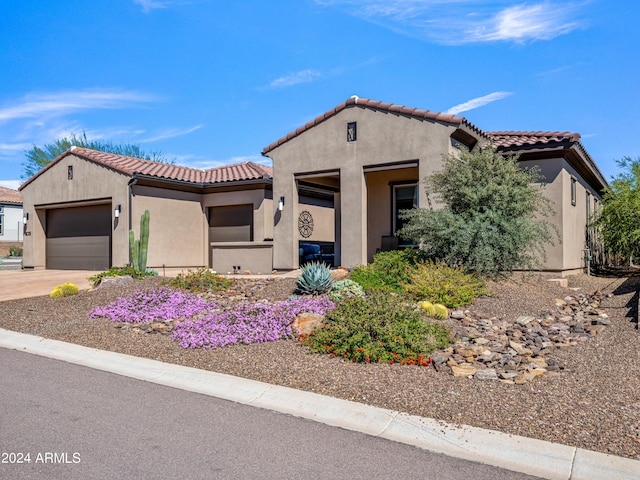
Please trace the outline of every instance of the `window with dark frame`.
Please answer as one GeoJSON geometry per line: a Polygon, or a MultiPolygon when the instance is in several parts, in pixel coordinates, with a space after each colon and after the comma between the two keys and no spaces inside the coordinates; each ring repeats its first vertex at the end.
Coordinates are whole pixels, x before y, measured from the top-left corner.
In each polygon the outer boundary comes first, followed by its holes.
{"type": "Polygon", "coordinates": [[[576,178],[571,177],[571,202],[572,206],[576,206],[576,194],[577,182],[576,178]]]}
{"type": "Polygon", "coordinates": [[[589,221],[591,214],[591,196],[590,192],[587,191],[586,194],[586,215],[587,221],[589,221]]]}
{"type": "MultiPolygon", "coordinates": [[[[400,211],[414,208],[414,207],[418,206],[418,184],[398,184],[392,186],[393,190],[392,199],[392,230],[394,234],[404,226],[406,221],[400,218],[399,215],[400,211]]],[[[413,242],[410,240],[398,238],[398,247],[412,246],[413,242]]]]}
{"type": "Polygon", "coordinates": [[[347,125],[347,140],[348,142],[352,142],[357,140],[357,122],[349,122],[347,125]]]}
{"type": "Polygon", "coordinates": [[[0,206],[0,236],[4,235],[4,231],[3,227],[4,223],[3,220],[4,214],[3,216],[4,211],[4,207],[2,206],[0,206]]]}
{"type": "Polygon", "coordinates": [[[253,204],[242,204],[238,205],[209,207],[209,242],[244,242],[253,241],[253,204]]]}
{"type": "Polygon", "coordinates": [[[74,166],[70,165],[68,167],[68,180],[72,180],[73,178],[73,167],[74,166]]]}

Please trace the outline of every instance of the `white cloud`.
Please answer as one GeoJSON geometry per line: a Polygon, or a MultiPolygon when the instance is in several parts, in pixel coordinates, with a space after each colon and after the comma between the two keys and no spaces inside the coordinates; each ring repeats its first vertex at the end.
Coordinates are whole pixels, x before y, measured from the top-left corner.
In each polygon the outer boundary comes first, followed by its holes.
{"type": "Polygon", "coordinates": [[[257,155],[236,156],[221,160],[207,159],[203,159],[193,160],[193,157],[183,156],[176,155],[177,163],[191,167],[204,170],[238,163],[251,162],[272,167],[271,159],[263,156],[255,154],[257,155]]]}
{"type": "Polygon", "coordinates": [[[328,0],[316,0],[317,4],[341,9],[347,13],[396,32],[418,38],[443,44],[455,45],[473,43],[502,41],[520,43],[529,41],[548,40],[585,26],[578,16],[583,5],[591,0],[558,1],[542,0],[531,3],[509,0],[482,1],[478,0],[328,0]]]}
{"type": "Polygon", "coordinates": [[[0,180],[0,186],[7,188],[14,189],[12,190],[17,190],[20,185],[23,182],[19,180],[0,180]]]}
{"type": "Polygon", "coordinates": [[[185,5],[193,3],[196,0],[133,0],[135,4],[139,4],[142,8],[144,13],[148,13],[154,10],[169,8],[173,6],[185,5]]]}
{"type": "Polygon", "coordinates": [[[270,82],[268,86],[270,88],[279,88],[292,86],[303,83],[309,83],[323,76],[322,74],[315,70],[307,69],[304,70],[288,74],[278,78],[270,82]]]}
{"type": "Polygon", "coordinates": [[[154,96],[140,92],[111,90],[91,89],[90,90],[66,91],[51,93],[28,94],[12,105],[0,107],[0,122],[26,118],[36,118],[61,116],[83,110],[121,108],[133,104],[146,103],[156,100],[154,96]]]}
{"type": "Polygon", "coordinates": [[[200,124],[186,129],[172,128],[164,130],[158,133],[154,136],[140,140],[140,143],[149,143],[185,135],[193,132],[203,127],[204,125],[200,124]]]}
{"type": "Polygon", "coordinates": [[[511,92],[498,91],[500,92],[494,92],[490,94],[472,99],[463,103],[454,106],[450,108],[445,112],[448,114],[457,115],[457,114],[475,109],[484,106],[488,104],[505,98],[514,94],[511,92]]]}

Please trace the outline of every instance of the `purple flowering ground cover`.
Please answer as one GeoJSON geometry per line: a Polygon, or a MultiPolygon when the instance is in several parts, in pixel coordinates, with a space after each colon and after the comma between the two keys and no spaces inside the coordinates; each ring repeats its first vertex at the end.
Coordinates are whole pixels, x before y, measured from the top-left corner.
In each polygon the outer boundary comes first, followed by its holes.
{"type": "Polygon", "coordinates": [[[219,312],[213,312],[194,320],[187,320],[177,323],[173,331],[173,339],[179,342],[180,346],[184,348],[197,348],[212,349],[231,344],[247,344],[272,341],[289,338],[293,338],[296,333],[291,325],[296,316],[302,313],[310,313],[323,314],[335,307],[332,301],[324,298],[299,298],[274,304],[266,303],[240,304],[232,309],[219,312]]]}
{"type": "Polygon", "coordinates": [[[108,305],[94,308],[89,314],[90,318],[104,317],[114,322],[141,323],[172,320],[182,318],[189,318],[218,307],[214,304],[206,301],[192,294],[187,293],[168,287],[161,287],[156,289],[144,291],[137,291],[126,297],[121,297],[108,305]]]}
{"type": "Polygon", "coordinates": [[[296,316],[302,313],[324,314],[335,307],[334,303],[325,297],[317,298],[299,298],[274,304],[262,302],[240,304],[229,310],[218,311],[218,306],[195,295],[168,287],[162,287],[153,290],[137,291],[126,297],[122,297],[108,305],[94,308],[89,314],[90,318],[104,317],[114,322],[141,323],[182,319],[187,319],[175,323],[172,335],[182,348],[201,348],[210,349],[232,344],[247,344],[293,338],[296,333],[291,325],[296,316]],[[192,318],[202,314],[206,314],[198,318],[192,318]]]}

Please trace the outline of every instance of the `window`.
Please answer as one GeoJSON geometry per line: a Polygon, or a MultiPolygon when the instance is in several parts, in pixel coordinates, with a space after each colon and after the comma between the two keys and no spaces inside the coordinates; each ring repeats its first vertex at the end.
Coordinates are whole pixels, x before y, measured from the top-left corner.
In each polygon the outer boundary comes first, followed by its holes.
{"type": "Polygon", "coordinates": [[[348,142],[352,142],[357,140],[357,122],[349,122],[347,125],[347,140],[348,142]]]}
{"type": "Polygon", "coordinates": [[[576,204],[576,194],[577,182],[576,178],[572,177],[571,180],[571,203],[574,207],[576,204]]]}
{"type": "MultiPolygon", "coordinates": [[[[392,226],[394,235],[407,222],[399,217],[400,211],[410,209],[418,205],[418,189],[417,184],[405,184],[403,185],[393,185],[392,216],[393,225],[392,226]]],[[[402,247],[412,245],[412,241],[399,238],[398,241],[398,246],[402,247]]]]}
{"type": "Polygon", "coordinates": [[[73,167],[74,166],[70,165],[68,167],[68,180],[72,180],[73,178],[73,167]]]}
{"type": "Polygon", "coordinates": [[[4,227],[3,229],[4,221],[3,223],[4,217],[3,219],[4,207],[2,206],[0,206],[0,236],[4,235],[4,227]]]}
{"type": "Polygon", "coordinates": [[[236,205],[213,207],[209,207],[209,242],[234,242],[253,241],[253,204],[236,205]]]}
{"type": "Polygon", "coordinates": [[[591,196],[590,192],[586,192],[586,214],[587,222],[588,222],[591,216],[591,196]]]}

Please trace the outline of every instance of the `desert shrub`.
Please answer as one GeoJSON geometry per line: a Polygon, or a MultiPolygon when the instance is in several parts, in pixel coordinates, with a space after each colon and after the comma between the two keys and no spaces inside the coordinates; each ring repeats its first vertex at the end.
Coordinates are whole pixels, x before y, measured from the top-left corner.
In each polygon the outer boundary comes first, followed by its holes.
{"type": "Polygon", "coordinates": [[[12,257],[22,257],[23,255],[23,249],[20,247],[14,246],[10,246],[9,249],[9,256],[12,257]]]}
{"type": "Polygon", "coordinates": [[[466,272],[463,267],[450,267],[443,263],[426,262],[416,266],[412,272],[412,280],[407,286],[407,291],[419,300],[426,300],[430,302],[439,303],[451,308],[471,304],[474,298],[486,293],[485,283],[474,274],[466,272]]]}
{"type": "Polygon", "coordinates": [[[339,302],[347,298],[362,296],[365,294],[363,288],[357,283],[352,280],[348,279],[344,279],[334,283],[331,287],[331,289],[328,295],[331,300],[335,302],[339,302]]]}
{"type": "Polygon", "coordinates": [[[449,315],[449,311],[446,306],[436,303],[436,304],[426,301],[421,301],[418,305],[424,312],[427,316],[433,318],[437,319],[442,320],[446,319],[449,315]]]}
{"type": "Polygon", "coordinates": [[[171,286],[178,288],[195,292],[220,291],[225,290],[236,283],[234,280],[225,278],[215,274],[206,268],[202,268],[195,271],[189,271],[179,274],[168,282],[171,286]]]}
{"type": "Polygon", "coordinates": [[[394,292],[403,292],[406,284],[411,281],[411,275],[412,267],[418,262],[420,254],[410,249],[384,252],[380,252],[375,255],[371,264],[356,266],[351,274],[350,279],[361,285],[365,290],[376,289],[386,290],[394,292]]]}
{"type": "Polygon", "coordinates": [[[60,298],[75,295],[77,295],[79,292],[77,285],[68,282],[54,288],[50,295],[50,298],[60,298]]]}
{"type": "Polygon", "coordinates": [[[332,356],[339,356],[354,362],[375,362],[428,365],[430,353],[437,349],[446,347],[452,341],[448,331],[444,325],[426,322],[420,312],[411,305],[407,305],[400,296],[372,290],[366,297],[354,297],[346,300],[334,310],[326,314],[326,326],[317,329],[309,335],[300,335],[300,341],[309,347],[312,352],[326,353],[332,356]]]}
{"type": "Polygon", "coordinates": [[[97,286],[101,279],[105,277],[130,276],[136,279],[143,278],[149,276],[157,276],[157,272],[148,268],[145,272],[140,272],[135,270],[132,266],[128,265],[123,267],[113,267],[109,268],[109,270],[98,273],[88,278],[92,281],[94,286],[97,286]]]}
{"type": "Polygon", "coordinates": [[[323,294],[329,291],[332,285],[333,280],[329,266],[327,264],[320,262],[313,261],[306,264],[301,267],[301,273],[297,279],[297,289],[298,293],[305,294],[318,295],[323,294]]]}

